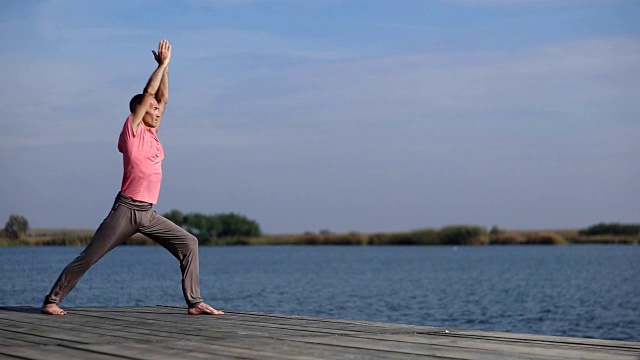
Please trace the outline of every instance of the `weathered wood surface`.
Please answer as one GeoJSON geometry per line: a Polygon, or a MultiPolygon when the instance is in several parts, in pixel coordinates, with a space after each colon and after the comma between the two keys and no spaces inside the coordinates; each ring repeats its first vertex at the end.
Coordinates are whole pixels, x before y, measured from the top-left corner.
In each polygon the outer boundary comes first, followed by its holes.
{"type": "Polygon", "coordinates": [[[68,308],[69,315],[59,317],[40,315],[37,308],[25,307],[0,307],[0,359],[267,359],[488,359],[547,359],[640,360],[640,343],[576,338],[504,333],[358,321],[340,320],[258,313],[230,312],[222,316],[188,316],[184,308],[166,307],[68,308]]]}

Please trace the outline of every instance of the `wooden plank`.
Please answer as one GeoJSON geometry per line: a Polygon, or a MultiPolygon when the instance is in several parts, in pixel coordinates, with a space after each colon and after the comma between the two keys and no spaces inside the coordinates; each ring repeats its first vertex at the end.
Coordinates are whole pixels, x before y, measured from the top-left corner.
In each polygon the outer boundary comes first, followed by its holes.
{"type": "Polygon", "coordinates": [[[318,358],[301,355],[284,353],[280,351],[276,352],[271,352],[264,349],[250,349],[214,344],[205,344],[189,342],[177,342],[163,343],[162,346],[166,348],[197,351],[210,356],[214,354],[216,359],[219,355],[235,358],[268,360],[318,360],[318,358]]]}
{"type": "MultiPolygon", "coordinates": [[[[66,317],[57,317],[53,324],[42,325],[32,324],[32,321],[22,320],[18,321],[8,320],[0,320],[0,327],[16,329],[22,330],[22,333],[34,334],[42,334],[48,332],[55,332],[58,334],[48,341],[46,337],[40,337],[40,344],[48,344],[63,343],[54,339],[66,339],[76,341],[76,339],[90,339],[82,342],[117,342],[128,341],[132,338],[137,338],[138,340],[153,341],[164,338],[180,339],[191,338],[202,338],[201,336],[193,334],[174,334],[147,329],[138,325],[136,321],[125,321],[114,325],[106,324],[95,324],[94,320],[90,318],[82,318],[83,321],[79,323],[77,318],[64,316],[66,317]],[[100,340],[91,340],[92,335],[103,339],[100,340]],[[142,336],[135,335],[135,333],[142,333],[142,336]],[[103,335],[113,335],[108,338],[103,335]],[[82,332],[82,337],[77,334],[82,332]]],[[[52,317],[40,315],[40,319],[44,321],[51,319],[52,317]]],[[[37,341],[38,337],[26,339],[37,341]]],[[[167,328],[166,324],[161,327],[167,328]]]]}
{"type": "MultiPolygon", "coordinates": [[[[118,319],[129,321],[133,318],[140,321],[149,321],[161,323],[170,323],[174,326],[180,326],[182,322],[189,321],[185,325],[189,327],[200,324],[208,326],[212,318],[223,323],[232,323],[237,324],[239,317],[231,314],[220,317],[190,317],[181,311],[177,314],[176,309],[169,308],[164,311],[162,307],[157,307],[159,311],[151,310],[136,310],[128,311],[128,308],[111,310],[111,309],[90,308],[76,309],[71,308],[69,315],[78,315],[91,316],[102,320],[109,319],[118,319]],[[174,315],[170,318],[164,317],[158,317],[158,313],[169,313],[174,315]]],[[[312,333],[346,334],[352,332],[389,333],[389,326],[367,322],[364,329],[359,323],[352,323],[344,321],[325,321],[312,319],[313,324],[301,317],[290,318],[282,316],[275,316],[271,317],[264,315],[257,316],[249,315],[248,317],[263,319],[262,321],[240,321],[245,325],[262,326],[266,323],[268,327],[301,330],[312,333]],[[328,324],[337,326],[324,326],[328,324]],[[321,326],[315,326],[316,322],[321,326]]],[[[393,325],[392,330],[416,329],[420,327],[401,325],[401,329],[393,325]]],[[[430,330],[435,328],[427,328],[430,330]]]]}
{"type": "MultiPolygon", "coordinates": [[[[368,321],[354,320],[329,319],[304,316],[274,314],[253,312],[245,312],[225,311],[226,315],[234,315],[243,320],[253,318],[253,322],[266,322],[272,324],[281,324],[302,325],[313,328],[327,329],[360,332],[382,333],[428,331],[443,331],[446,329],[429,326],[422,326],[405,324],[385,323],[368,321]]],[[[225,319],[225,316],[220,317],[225,319]]]]}
{"type": "Polygon", "coordinates": [[[533,346],[540,345],[551,347],[573,347],[587,349],[599,349],[611,351],[622,351],[636,353],[640,353],[640,343],[625,342],[608,340],[586,339],[566,337],[560,337],[556,338],[548,336],[539,336],[533,337],[524,336],[520,337],[515,334],[506,333],[501,337],[494,334],[488,336],[484,336],[480,334],[469,335],[465,335],[466,331],[461,333],[456,333],[446,334],[446,336],[467,339],[476,339],[482,341],[493,341],[509,343],[519,343],[528,344],[533,346]]]}
{"type": "MultiPolygon", "coordinates": [[[[241,335],[267,335],[274,336],[287,335],[294,336],[311,335],[315,336],[320,335],[341,335],[354,333],[335,330],[313,329],[306,328],[303,326],[287,327],[264,323],[251,323],[229,319],[221,319],[225,316],[204,316],[196,317],[185,315],[181,322],[177,321],[171,322],[171,327],[175,333],[179,332],[188,335],[192,334],[195,330],[201,330],[201,326],[211,327],[213,321],[217,331],[224,331],[230,333],[235,333],[241,335]]],[[[82,314],[82,316],[87,316],[106,319],[110,319],[126,321],[144,321],[147,328],[151,323],[166,330],[167,326],[167,321],[148,318],[141,319],[139,316],[124,316],[111,314],[107,315],[88,315],[82,314]]]]}
{"type": "Polygon", "coordinates": [[[11,356],[2,354],[0,354],[0,360],[8,360],[25,359],[20,357],[15,356],[11,356]]]}
{"type": "MultiPolygon", "coordinates": [[[[244,324],[249,324],[266,327],[281,328],[298,329],[302,328],[320,333],[333,334],[343,334],[368,333],[378,334],[381,333],[403,333],[416,331],[416,328],[402,328],[378,326],[367,324],[363,325],[357,324],[334,323],[334,322],[327,323],[313,320],[309,321],[298,319],[288,319],[263,317],[255,320],[250,318],[246,320],[241,317],[228,319],[233,322],[240,320],[244,324]]],[[[428,328],[428,330],[435,330],[435,328],[428,328]]],[[[420,330],[424,331],[427,329],[423,328],[420,330]]],[[[220,321],[227,321],[227,318],[220,321]]]]}
{"type": "Polygon", "coordinates": [[[468,337],[475,336],[483,339],[487,339],[493,337],[499,339],[509,339],[522,340],[530,342],[541,342],[553,344],[560,343],[571,343],[579,345],[614,347],[627,348],[640,350],[640,342],[631,342],[612,340],[608,340],[585,338],[553,336],[546,335],[524,334],[471,330],[458,330],[454,333],[468,337]]]}
{"type": "MultiPolygon", "coordinates": [[[[132,331],[136,329],[145,329],[160,336],[178,337],[183,338],[186,336],[193,336],[219,338],[219,336],[210,336],[209,333],[205,334],[203,332],[203,328],[199,327],[195,327],[187,323],[173,322],[169,322],[162,320],[147,319],[147,320],[136,318],[138,317],[119,316],[109,315],[111,316],[87,315],[79,315],[87,318],[82,321],[96,321],[96,319],[106,320],[103,324],[122,327],[132,331]]],[[[76,314],[75,316],[80,316],[76,314]]]]}
{"type": "MultiPolygon", "coordinates": [[[[164,360],[187,359],[211,359],[211,355],[205,353],[189,350],[183,350],[168,348],[164,347],[161,343],[145,344],[137,344],[132,343],[128,344],[98,344],[80,345],[74,346],[75,349],[86,350],[102,354],[145,360],[164,360]]],[[[238,359],[238,357],[220,355],[215,358],[224,359],[238,359]]]]}
{"type": "Polygon", "coordinates": [[[24,322],[16,320],[8,320],[0,319],[0,327],[5,327],[11,329],[25,328],[26,329],[34,329],[38,331],[49,332],[63,332],[68,332],[72,334],[76,332],[79,332],[88,336],[88,334],[93,334],[103,336],[107,336],[109,341],[120,338],[128,341],[128,337],[124,337],[121,332],[118,332],[104,329],[96,330],[96,326],[88,323],[86,324],[80,324],[76,322],[71,323],[61,322],[52,325],[47,323],[47,325],[30,322],[24,322]]]}
{"type": "Polygon", "coordinates": [[[32,345],[36,345],[35,343],[21,340],[17,339],[10,339],[2,335],[6,335],[7,333],[0,329],[0,347],[3,346],[13,346],[32,345]]]}
{"type": "Polygon", "coordinates": [[[428,326],[422,326],[405,324],[385,323],[368,321],[354,320],[327,319],[321,318],[302,316],[273,314],[249,312],[237,312],[229,311],[228,314],[236,314],[242,317],[262,319],[271,323],[304,324],[311,326],[316,326],[320,328],[348,330],[359,329],[356,331],[373,332],[380,332],[384,333],[395,332],[438,331],[444,331],[444,328],[428,326]]]}
{"type": "MultiPolygon", "coordinates": [[[[75,323],[59,323],[55,325],[56,331],[80,331],[84,333],[89,333],[97,335],[109,335],[114,337],[118,337],[125,341],[135,340],[140,341],[156,341],[165,338],[180,340],[185,338],[185,335],[177,335],[169,333],[160,333],[142,328],[127,327],[107,324],[95,324],[88,321],[84,323],[73,322],[75,323]]],[[[0,320],[0,327],[8,324],[10,328],[13,322],[18,324],[22,323],[20,321],[6,320],[0,320]]],[[[32,323],[24,323],[28,324],[32,323]]],[[[14,345],[18,344],[10,344],[14,345]]]]}
{"type": "Polygon", "coordinates": [[[471,349],[437,345],[430,345],[401,342],[388,342],[372,339],[368,339],[349,337],[335,337],[313,338],[304,337],[302,338],[292,338],[288,340],[306,343],[340,346],[345,348],[364,349],[370,349],[382,351],[393,352],[401,354],[452,358],[456,359],[475,360],[511,360],[538,359],[567,360],[563,357],[561,358],[553,356],[540,356],[525,354],[507,354],[497,351],[481,349],[471,349]]]}
{"type": "MultiPolygon", "coordinates": [[[[218,337],[214,337],[210,335],[206,336],[202,336],[197,333],[193,334],[176,334],[155,330],[151,330],[143,328],[136,328],[132,327],[126,328],[119,325],[111,325],[104,324],[95,327],[92,332],[99,336],[101,329],[105,328],[114,329],[111,331],[118,331],[121,338],[120,342],[128,342],[135,341],[150,342],[178,340],[191,340],[205,342],[214,342],[224,336],[229,336],[229,334],[223,333],[218,337]]],[[[78,331],[84,331],[85,327],[75,327],[74,324],[65,324],[65,326],[58,329],[62,332],[64,332],[70,329],[74,329],[78,331]]],[[[92,343],[106,342],[97,340],[92,343]]],[[[54,344],[59,342],[52,341],[50,343],[54,344]]]]}
{"type": "Polygon", "coordinates": [[[613,351],[609,349],[602,350],[601,348],[586,347],[567,344],[560,346],[549,346],[548,344],[523,342],[524,341],[499,341],[495,339],[490,340],[484,339],[437,336],[413,335],[390,335],[368,336],[364,335],[357,337],[376,340],[389,341],[396,343],[402,342],[419,344],[447,346],[454,348],[477,349],[494,351],[506,354],[517,354],[537,356],[551,356],[570,359],[577,358],[587,360],[622,359],[632,359],[637,360],[637,352],[633,351],[613,351]]]}
{"type": "Polygon", "coordinates": [[[346,335],[360,333],[363,331],[351,331],[339,329],[313,326],[313,324],[296,323],[296,324],[291,323],[287,324],[264,321],[260,322],[253,321],[236,318],[227,317],[218,319],[216,326],[231,326],[235,327],[239,324],[248,329],[253,328],[259,328],[261,331],[269,333],[277,334],[283,331],[293,330],[300,333],[301,335],[306,334],[315,336],[318,335],[346,335]]]}
{"type": "Polygon", "coordinates": [[[28,335],[38,336],[51,339],[60,340],[77,343],[111,342],[119,342],[126,341],[129,339],[121,335],[115,336],[97,332],[85,331],[76,326],[72,328],[61,331],[61,327],[57,326],[42,325],[36,324],[27,324],[16,322],[12,322],[7,326],[2,324],[10,322],[6,320],[0,320],[0,325],[14,333],[28,335]]]}
{"type": "MultiPolygon", "coordinates": [[[[216,321],[216,327],[231,325],[235,327],[239,324],[248,328],[254,327],[265,328],[272,328],[276,330],[293,330],[307,332],[313,335],[320,334],[349,334],[354,332],[336,329],[318,328],[309,326],[309,324],[300,323],[295,325],[293,324],[283,324],[265,321],[259,322],[241,319],[237,316],[229,315],[211,317],[205,316],[196,317],[184,315],[184,318],[175,318],[170,322],[175,326],[186,326],[190,328],[201,326],[211,327],[211,321],[216,321]]],[[[124,316],[111,314],[107,316],[103,314],[83,314],[81,315],[103,318],[116,319],[128,321],[134,318],[138,320],[153,321],[158,321],[157,317],[145,317],[124,315],[124,316]]]]}
{"type": "MultiPolygon", "coordinates": [[[[123,357],[119,357],[89,352],[82,350],[66,348],[58,346],[40,346],[22,347],[18,346],[8,347],[0,347],[0,354],[14,356],[21,359],[38,360],[46,359],[49,360],[84,360],[88,359],[97,360],[112,360],[123,359],[123,357]]],[[[129,358],[128,359],[138,360],[135,358],[129,358]]]]}
{"type": "MultiPolygon", "coordinates": [[[[335,334],[340,335],[351,334],[360,332],[377,333],[390,333],[388,327],[378,325],[374,326],[367,324],[367,328],[363,329],[361,325],[342,322],[316,322],[321,325],[332,324],[330,325],[340,324],[337,327],[344,329],[335,329],[337,326],[325,327],[317,327],[302,319],[290,319],[282,317],[275,317],[276,321],[272,318],[261,316],[262,320],[258,322],[245,320],[239,321],[239,317],[227,315],[219,317],[198,317],[197,319],[184,314],[184,318],[174,319],[172,327],[177,330],[183,324],[174,322],[179,320],[188,322],[187,327],[189,330],[198,325],[209,326],[213,318],[216,320],[216,328],[221,329],[225,329],[227,325],[231,325],[238,332],[242,330],[242,334],[255,334],[255,327],[259,328],[261,333],[267,331],[271,335],[275,336],[280,335],[291,335],[291,330],[299,332],[298,335],[318,335],[335,334]]],[[[106,314],[104,312],[97,314],[91,314],[83,313],[82,315],[102,318],[117,319],[129,321],[133,317],[128,315],[124,316],[111,314],[106,314]]],[[[142,317],[138,316],[132,316],[138,319],[148,321],[157,320],[157,314],[155,319],[151,316],[142,317]]],[[[414,326],[402,326],[402,331],[409,330],[413,331],[419,328],[414,326]]],[[[397,332],[401,330],[394,326],[392,332],[397,332]]],[[[425,328],[423,327],[422,330],[431,330],[436,329],[431,327],[425,328]]]]}
{"type": "Polygon", "coordinates": [[[403,360],[416,358],[425,359],[451,359],[448,357],[442,357],[415,355],[367,349],[359,349],[337,346],[320,344],[304,343],[280,339],[275,340],[270,338],[253,338],[243,341],[235,339],[225,339],[218,344],[223,346],[246,349],[268,351],[277,353],[278,352],[286,354],[297,354],[325,359],[339,360],[340,359],[363,359],[361,360],[376,359],[403,360]]]}
{"type": "Polygon", "coordinates": [[[78,343],[76,340],[65,337],[53,337],[45,336],[41,334],[33,334],[29,332],[14,330],[0,329],[0,336],[8,340],[19,340],[15,343],[9,345],[23,345],[22,342],[26,342],[35,345],[50,345],[72,343],[78,343]]]}

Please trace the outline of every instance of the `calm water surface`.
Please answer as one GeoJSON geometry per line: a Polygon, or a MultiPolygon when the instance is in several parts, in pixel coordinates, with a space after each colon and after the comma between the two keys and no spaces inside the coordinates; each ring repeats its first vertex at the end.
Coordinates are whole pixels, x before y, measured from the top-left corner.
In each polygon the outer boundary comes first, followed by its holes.
{"type": "MultiPolygon", "coordinates": [[[[228,310],[267,312],[499,331],[640,341],[640,246],[583,246],[399,247],[277,246],[255,247],[200,247],[201,288],[203,297],[214,306],[228,310]]],[[[114,250],[88,271],[64,302],[65,306],[94,306],[183,305],[178,262],[163,247],[122,247],[114,250]]],[[[1,247],[0,252],[0,305],[39,305],[64,266],[83,249],[76,247],[1,247]]]]}

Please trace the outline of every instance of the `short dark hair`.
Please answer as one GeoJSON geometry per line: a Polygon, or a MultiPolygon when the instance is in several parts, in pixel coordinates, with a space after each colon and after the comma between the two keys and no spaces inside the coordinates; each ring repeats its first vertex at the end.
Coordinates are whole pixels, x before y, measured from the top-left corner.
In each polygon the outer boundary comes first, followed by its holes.
{"type": "Polygon", "coordinates": [[[136,94],[138,95],[134,95],[130,101],[129,106],[130,112],[133,113],[134,113],[137,107],[142,103],[144,96],[143,94],[136,94]]]}

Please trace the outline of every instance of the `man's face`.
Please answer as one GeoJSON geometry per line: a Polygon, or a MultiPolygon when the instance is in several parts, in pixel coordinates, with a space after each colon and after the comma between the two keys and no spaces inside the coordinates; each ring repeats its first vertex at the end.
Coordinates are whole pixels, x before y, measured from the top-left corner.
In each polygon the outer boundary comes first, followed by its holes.
{"type": "Polygon", "coordinates": [[[143,121],[146,126],[152,128],[156,128],[159,124],[160,117],[159,108],[158,102],[153,98],[149,103],[145,114],[143,118],[143,121]]]}

